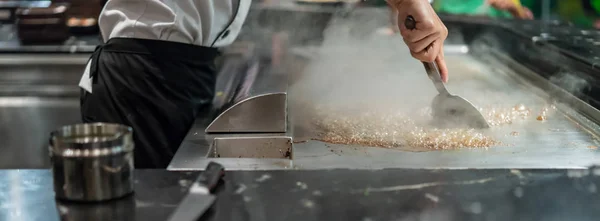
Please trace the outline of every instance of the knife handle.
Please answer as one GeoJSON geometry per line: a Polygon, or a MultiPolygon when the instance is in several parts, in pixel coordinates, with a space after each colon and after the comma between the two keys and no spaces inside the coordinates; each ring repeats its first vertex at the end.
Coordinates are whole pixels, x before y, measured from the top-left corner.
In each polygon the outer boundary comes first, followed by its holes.
{"type": "Polygon", "coordinates": [[[224,171],[225,171],[224,167],[220,164],[213,162],[209,162],[209,163],[206,168],[199,176],[197,180],[199,184],[204,186],[208,189],[210,193],[213,193],[222,177],[224,176],[224,171]]]}

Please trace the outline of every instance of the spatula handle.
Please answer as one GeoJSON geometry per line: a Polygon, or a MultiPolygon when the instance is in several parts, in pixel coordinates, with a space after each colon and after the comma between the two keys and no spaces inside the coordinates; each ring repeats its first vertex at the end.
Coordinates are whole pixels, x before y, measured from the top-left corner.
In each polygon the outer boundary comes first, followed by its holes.
{"type": "Polygon", "coordinates": [[[445,86],[441,78],[441,76],[439,70],[437,66],[434,62],[423,62],[423,64],[426,70],[428,76],[432,81],[438,92],[440,94],[448,95],[449,93],[445,87],[445,86]]]}

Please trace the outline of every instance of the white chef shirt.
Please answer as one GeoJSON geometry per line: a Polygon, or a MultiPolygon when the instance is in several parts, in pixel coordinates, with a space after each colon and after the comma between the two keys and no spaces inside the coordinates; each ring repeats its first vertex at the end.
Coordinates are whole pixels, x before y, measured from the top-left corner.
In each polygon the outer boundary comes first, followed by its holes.
{"type": "MultiPolygon", "coordinates": [[[[98,21],[102,36],[105,43],[109,38],[124,37],[171,41],[210,47],[222,47],[231,44],[238,35],[249,11],[252,0],[109,0],[104,7],[98,21]]],[[[92,80],[89,73],[91,65],[91,60],[87,65],[80,82],[79,86],[87,91],[92,93],[92,80]]]]}

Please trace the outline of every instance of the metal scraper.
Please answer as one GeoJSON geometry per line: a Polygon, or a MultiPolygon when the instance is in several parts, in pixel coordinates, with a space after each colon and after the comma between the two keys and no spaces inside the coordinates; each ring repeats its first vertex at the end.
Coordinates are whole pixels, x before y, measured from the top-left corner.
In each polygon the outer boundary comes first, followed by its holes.
{"type": "MultiPolygon", "coordinates": [[[[434,124],[441,127],[459,127],[482,128],[489,128],[490,126],[483,116],[470,102],[463,98],[449,93],[443,82],[438,68],[436,64],[432,62],[423,62],[428,76],[432,81],[439,94],[433,99],[432,106],[432,113],[434,120],[434,124]]],[[[410,30],[415,29],[416,23],[413,17],[410,14],[405,21],[406,28],[410,30]]]]}
{"type": "Polygon", "coordinates": [[[169,221],[194,221],[201,217],[207,209],[211,207],[215,200],[215,196],[211,195],[217,186],[224,174],[224,167],[218,163],[210,162],[205,170],[200,174],[196,180],[191,186],[186,197],[179,204],[174,213],[170,215],[169,221]]]}

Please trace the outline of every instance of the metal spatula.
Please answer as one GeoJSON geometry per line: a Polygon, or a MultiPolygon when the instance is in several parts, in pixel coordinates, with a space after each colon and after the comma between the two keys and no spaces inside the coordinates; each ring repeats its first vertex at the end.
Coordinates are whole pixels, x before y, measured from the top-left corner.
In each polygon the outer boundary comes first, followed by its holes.
{"type": "Polygon", "coordinates": [[[450,94],[443,83],[438,69],[436,64],[431,62],[423,62],[428,75],[434,84],[439,94],[434,97],[432,104],[432,112],[434,119],[434,123],[443,127],[459,127],[464,126],[472,128],[489,128],[489,125],[481,113],[468,101],[462,97],[450,94]]]}
{"type": "MultiPolygon", "coordinates": [[[[489,128],[489,125],[481,113],[468,101],[462,97],[450,94],[446,88],[441,78],[439,70],[436,64],[432,62],[423,62],[427,73],[429,77],[432,81],[439,94],[433,99],[432,106],[432,112],[434,119],[434,124],[443,127],[464,127],[464,126],[472,128],[489,128]]],[[[404,22],[407,29],[411,30],[415,28],[416,23],[413,17],[409,15],[404,22]]]]}

